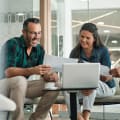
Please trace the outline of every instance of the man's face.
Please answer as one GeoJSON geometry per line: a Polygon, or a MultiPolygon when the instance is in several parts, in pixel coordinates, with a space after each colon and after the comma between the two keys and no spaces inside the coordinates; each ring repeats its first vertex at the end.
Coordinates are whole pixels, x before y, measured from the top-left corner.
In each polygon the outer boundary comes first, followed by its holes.
{"type": "Polygon", "coordinates": [[[41,34],[41,26],[38,22],[38,24],[30,22],[28,25],[27,30],[23,30],[23,35],[25,39],[27,46],[28,47],[33,47],[38,46],[36,45],[40,42],[41,34]]]}

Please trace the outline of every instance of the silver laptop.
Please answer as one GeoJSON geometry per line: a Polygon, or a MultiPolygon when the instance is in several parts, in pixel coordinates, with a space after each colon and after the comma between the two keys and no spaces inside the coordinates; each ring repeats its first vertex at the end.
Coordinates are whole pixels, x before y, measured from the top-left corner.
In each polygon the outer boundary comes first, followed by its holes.
{"type": "Polygon", "coordinates": [[[76,89],[74,90],[81,89],[93,89],[98,87],[98,81],[100,77],[100,64],[98,63],[65,63],[63,66],[63,72],[62,87],[64,89],[76,89]]]}

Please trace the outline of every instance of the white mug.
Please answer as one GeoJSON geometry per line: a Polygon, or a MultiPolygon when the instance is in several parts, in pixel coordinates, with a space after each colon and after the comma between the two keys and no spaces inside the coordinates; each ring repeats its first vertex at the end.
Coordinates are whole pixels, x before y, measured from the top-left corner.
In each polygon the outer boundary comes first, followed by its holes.
{"type": "Polygon", "coordinates": [[[55,86],[55,82],[46,82],[45,84],[45,88],[54,88],[55,86]]]}

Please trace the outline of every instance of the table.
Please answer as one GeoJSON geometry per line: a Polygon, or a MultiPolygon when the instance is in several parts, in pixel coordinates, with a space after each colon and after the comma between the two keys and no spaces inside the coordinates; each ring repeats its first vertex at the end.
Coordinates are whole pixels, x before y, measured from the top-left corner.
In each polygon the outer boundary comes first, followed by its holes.
{"type": "Polygon", "coordinates": [[[71,112],[70,116],[71,120],[77,120],[77,109],[76,96],[76,92],[70,92],[70,114],[71,112]]]}
{"type": "Polygon", "coordinates": [[[77,98],[76,93],[77,95],[77,91],[84,90],[88,90],[95,89],[97,88],[63,88],[51,89],[47,88],[46,90],[46,88],[43,90],[52,91],[69,91],[70,95],[70,111],[71,115],[70,113],[70,119],[73,120],[77,120],[77,99],[76,101],[77,98]]]}
{"type": "Polygon", "coordinates": [[[70,95],[70,114],[71,112],[70,116],[71,120],[77,120],[77,107],[76,96],[76,92],[77,94],[76,90],[80,90],[82,89],[77,89],[65,88],[67,89],[63,88],[58,88],[60,89],[45,89],[43,90],[52,91],[69,91],[70,95]]]}

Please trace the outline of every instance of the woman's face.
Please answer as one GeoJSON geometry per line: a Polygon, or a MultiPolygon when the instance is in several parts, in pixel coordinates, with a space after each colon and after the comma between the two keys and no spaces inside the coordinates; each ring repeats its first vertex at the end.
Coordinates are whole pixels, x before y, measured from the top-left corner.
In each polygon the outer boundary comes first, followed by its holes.
{"type": "Polygon", "coordinates": [[[93,45],[94,41],[95,41],[92,33],[86,30],[82,30],[80,34],[80,44],[83,49],[89,49],[93,48],[93,45]]]}

